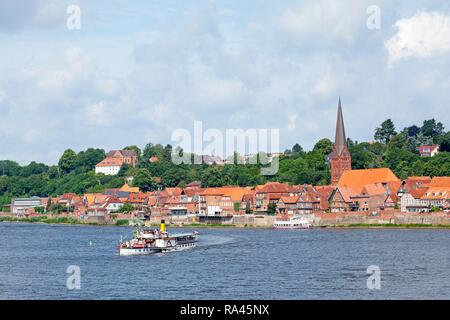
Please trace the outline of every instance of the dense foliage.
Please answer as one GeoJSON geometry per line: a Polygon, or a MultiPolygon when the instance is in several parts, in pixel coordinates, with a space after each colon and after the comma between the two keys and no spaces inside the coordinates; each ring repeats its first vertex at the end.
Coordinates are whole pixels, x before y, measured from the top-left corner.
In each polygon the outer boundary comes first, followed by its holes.
{"type": "MultiPolygon", "coordinates": [[[[142,151],[136,146],[129,146],[125,148],[135,150],[139,156],[139,164],[135,169],[125,164],[117,176],[96,175],[94,171],[95,165],[105,157],[105,150],[91,148],[77,153],[70,149],[66,150],[61,157],[57,166],[50,166],[40,163],[32,162],[24,167],[9,160],[0,161],[0,206],[10,203],[10,198],[16,196],[37,196],[60,195],[67,192],[82,194],[88,192],[101,192],[108,188],[116,188],[122,186],[128,176],[134,177],[133,184],[144,191],[155,190],[159,187],[182,187],[193,181],[200,181],[203,187],[211,187],[229,185],[252,186],[270,181],[278,181],[293,184],[308,184],[321,185],[330,183],[330,176],[327,158],[332,149],[333,143],[328,139],[320,139],[312,150],[307,152],[297,143],[292,149],[286,150],[280,158],[278,174],[271,176],[264,176],[260,174],[261,165],[257,164],[195,165],[182,164],[177,166],[171,162],[172,146],[148,143],[142,151]],[[157,157],[157,162],[150,162],[149,157],[157,157]]],[[[442,124],[433,119],[424,121],[421,127],[414,125],[397,132],[391,119],[387,119],[375,131],[374,142],[347,141],[352,158],[353,169],[389,167],[401,178],[416,175],[450,175],[450,132],[445,132],[442,124]],[[419,145],[438,143],[442,152],[431,158],[421,158],[418,151],[419,145]]],[[[183,150],[176,150],[181,154],[183,150]]]]}

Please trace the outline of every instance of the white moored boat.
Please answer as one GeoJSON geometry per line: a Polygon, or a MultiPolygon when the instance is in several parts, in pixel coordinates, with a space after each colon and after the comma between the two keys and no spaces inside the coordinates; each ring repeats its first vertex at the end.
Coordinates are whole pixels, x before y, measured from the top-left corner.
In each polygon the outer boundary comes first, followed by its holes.
{"type": "Polygon", "coordinates": [[[119,255],[125,256],[136,255],[141,255],[161,252],[178,251],[195,247],[197,245],[198,237],[198,232],[175,234],[169,234],[165,229],[164,219],[161,223],[160,229],[152,229],[136,227],[136,233],[134,238],[128,241],[121,241],[119,245],[119,255]]]}
{"type": "Polygon", "coordinates": [[[309,221],[306,219],[298,217],[289,217],[291,218],[283,219],[276,219],[273,225],[273,228],[278,229],[309,229],[312,227],[309,221]]]}

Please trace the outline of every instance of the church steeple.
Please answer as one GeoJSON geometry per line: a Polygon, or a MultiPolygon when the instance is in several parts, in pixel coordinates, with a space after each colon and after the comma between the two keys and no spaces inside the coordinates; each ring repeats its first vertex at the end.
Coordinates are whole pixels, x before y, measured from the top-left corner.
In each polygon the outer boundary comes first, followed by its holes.
{"type": "Polygon", "coordinates": [[[331,166],[331,181],[333,185],[337,185],[340,178],[345,170],[351,170],[351,157],[349,152],[347,148],[347,145],[343,115],[340,96],[339,98],[337,119],[335,139],[335,143],[333,147],[333,150],[329,157],[331,166]]]}
{"type": "Polygon", "coordinates": [[[339,98],[338,107],[337,122],[336,126],[335,143],[336,148],[339,155],[341,154],[343,150],[346,145],[346,139],[344,123],[342,109],[340,96],[339,98]]]}

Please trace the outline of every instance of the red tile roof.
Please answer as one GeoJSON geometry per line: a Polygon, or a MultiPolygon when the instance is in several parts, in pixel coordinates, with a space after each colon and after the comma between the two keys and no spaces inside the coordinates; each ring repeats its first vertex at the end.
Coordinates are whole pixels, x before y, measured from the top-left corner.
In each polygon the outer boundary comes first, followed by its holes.
{"type": "Polygon", "coordinates": [[[433,177],[430,184],[430,187],[450,187],[450,177],[433,177]]]}
{"type": "Polygon", "coordinates": [[[124,161],[120,158],[112,157],[108,157],[106,158],[96,165],[96,167],[114,166],[122,166],[123,162],[124,161]]]}
{"type": "Polygon", "coordinates": [[[375,169],[347,170],[343,174],[338,183],[338,187],[348,187],[355,190],[356,192],[360,192],[364,186],[368,185],[368,184],[393,182],[400,181],[389,168],[377,168],[375,169]]]}
{"type": "Polygon", "coordinates": [[[280,202],[281,201],[286,204],[293,204],[297,203],[300,197],[298,196],[283,196],[280,198],[280,202]]]}
{"type": "Polygon", "coordinates": [[[269,182],[264,185],[260,186],[259,186],[255,189],[256,193],[288,193],[295,189],[287,183],[271,182],[269,182]]]}

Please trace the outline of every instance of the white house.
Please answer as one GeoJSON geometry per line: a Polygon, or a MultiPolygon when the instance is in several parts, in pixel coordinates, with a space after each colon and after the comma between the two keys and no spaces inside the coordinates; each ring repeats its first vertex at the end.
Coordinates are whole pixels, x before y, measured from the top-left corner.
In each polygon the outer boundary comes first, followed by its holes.
{"type": "Polygon", "coordinates": [[[401,197],[400,202],[400,207],[402,212],[429,212],[429,202],[421,198],[425,193],[427,189],[413,189],[409,192],[405,192],[401,197]]]}
{"type": "Polygon", "coordinates": [[[96,165],[95,169],[95,173],[98,174],[113,175],[117,175],[123,163],[123,161],[119,158],[112,157],[108,157],[96,165]]]}
{"type": "Polygon", "coordinates": [[[123,205],[123,204],[119,199],[115,198],[109,198],[107,201],[106,205],[106,209],[108,212],[109,213],[119,210],[123,205]]]}
{"type": "Polygon", "coordinates": [[[11,205],[11,209],[12,213],[17,214],[21,214],[25,213],[29,209],[43,206],[42,201],[42,199],[38,197],[33,197],[29,198],[16,198],[12,199],[11,205]]]}

